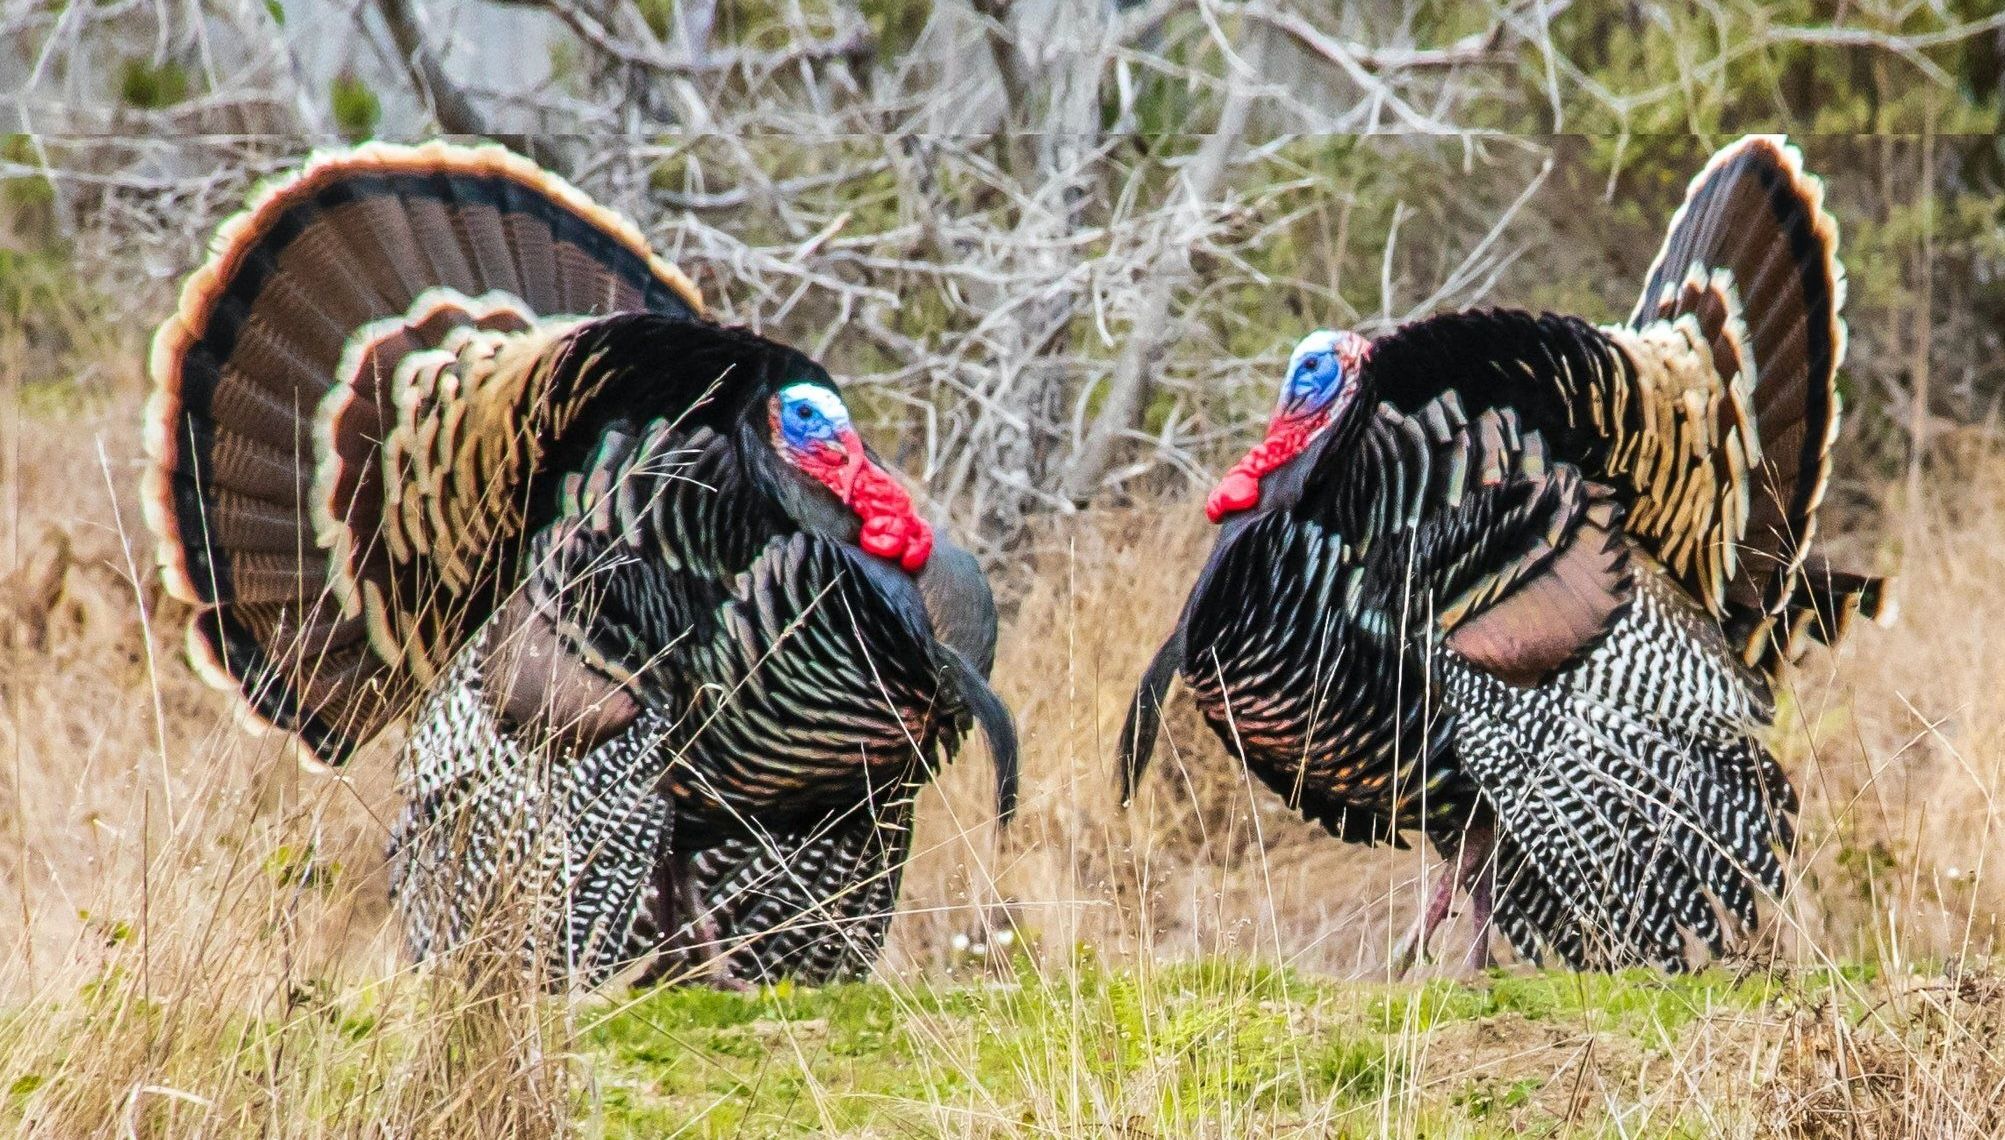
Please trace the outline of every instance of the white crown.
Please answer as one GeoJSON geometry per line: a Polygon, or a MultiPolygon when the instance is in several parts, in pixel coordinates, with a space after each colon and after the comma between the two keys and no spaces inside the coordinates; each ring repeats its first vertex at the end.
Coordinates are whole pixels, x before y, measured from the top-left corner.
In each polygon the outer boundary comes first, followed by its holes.
{"type": "Polygon", "coordinates": [[[821,385],[809,383],[797,383],[783,388],[779,394],[783,402],[797,399],[806,402],[819,411],[828,422],[838,427],[849,425],[849,414],[842,400],[836,393],[821,385]]]}
{"type": "Polygon", "coordinates": [[[1333,330],[1319,329],[1302,338],[1293,351],[1288,365],[1288,374],[1291,375],[1307,355],[1332,352],[1344,334],[1333,330]]]}

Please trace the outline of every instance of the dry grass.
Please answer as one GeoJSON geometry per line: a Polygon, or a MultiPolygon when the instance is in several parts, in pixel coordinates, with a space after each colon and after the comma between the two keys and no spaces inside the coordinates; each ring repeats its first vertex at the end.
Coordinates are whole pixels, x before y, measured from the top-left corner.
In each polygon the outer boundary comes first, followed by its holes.
{"type": "MultiPolygon", "coordinates": [[[[1414,902],[1426,855],[1340,846],[1247,786],[1186,708],[1171,717],[1172,748],[1132,812],[1116,806],[1109,748],[1135,677],[1170,622],[1209,536],[1188,503],[1055,521],[1006,580],[1015,601],[996,672],[1022,724],[1026,796],[1019,826],[995,836],[986,761],[971,754],[930,793],[880,998],[929,1093],[910,1103],[922,1131],[1001,1133],[1163,1129],[1222,1135],[1286,1127],[1477,1135],[1534,1120],[1607,1129],[1820,1135],[1989,1135],[2005,1067],[1996,1054],[2005,1001],[1988,975],[2005,876],[1990,860],[2004,775],[2005,458],[1980,440],[1944,450],[1924,502],[1887,504],[1837,541],[1853,562],[1901,568],[1904,620],[1807,661],[1784,692],[1777,742],[1806,797],[1800,879],[1762,956],[1784,983],[1620,1032],[1597,1009],[1640,993],[1690,996],[1646,978],[1577,994],[1559,1015],[1536,1016],[1483,990],[1311,986],[1228,970],[1214,987],[1160,963],[1218,959],[1287,965],[1299,976],[1371,980],[1414,902]],[[1215,1008],[1224,1022],[1322,1048],[1264,1053],[1277,1075],[1244,1096],[1236,1075],[1255,1039],[1190,1029],[1185,1008],[1215,1008]],[[1344,1034],[1362,1034],[1381,1079],[1364,1095],[1345,1083],[1344,1034]],[[953,982],[995,976],[1021,983],[1045,1005],[997,1004],[953,982]],[[1121,1032],[1128,1002],[1151,1048],[1110,1062],[1096,1034],[1121,1032]],[[1431,992],[1468,1005],[1457,1017],[1423,1016],[1431,992]],[[1359,1020],[1395,998],[1406,1012],[1383,1025],[1359,1020]],[[1026,939],[1005,953],[992,935],[1006,926],[1026,939]],[[977,1041],[1020,1042],[992,1056],[977,1041]],[[1866,975],[1814,973],[1866,963],[1866,975]],[[1179,1032],[1199,1044],[1162,1053],[1179,1032]]],[[[339,778],[301,774],[282,740],[247,735],[179,660],[176,607],[158,594],[135,512],[138,335],[80,321],[55,339],[0,327],[0,610],[5,610],[0,766],[0,1122],[39,1135],[530,1135],[560,1132],[575,1115],[618,1123],[613,1092],[633,1062],[628,1015],[664,1033],[707,1008],[695,997],[627,1014],[536,999],[518,978],[454,977],[401,964],[385,905],[381,849],[390,812],[389,743],[370,750],[339,778]],[[27,379],[63,376],[60,402],[27,379]]],[[[747,1024],[777,1023],[798,1058],[810,1126],[867,1131],[815,1067],[826,1053],[796,1021],[747,1005],[747,1024]]]]}

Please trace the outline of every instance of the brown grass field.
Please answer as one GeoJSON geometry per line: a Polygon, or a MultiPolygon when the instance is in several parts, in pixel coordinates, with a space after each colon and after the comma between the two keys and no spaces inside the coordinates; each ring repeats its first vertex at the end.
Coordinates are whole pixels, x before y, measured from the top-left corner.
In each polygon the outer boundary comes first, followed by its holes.
{"type": "Polygon", "coordinates": [[[1857,496],[1826,527],[1852,563],[1900,572],[1901,619],[1806,659],[1783,691],[1775,742],[1804,797],[1796,886],[1751,954],[1699,979],[1583,981],[1516,968],[1465,983],[1385,984],[1381,963],[1414,906],[1428,855],[1338,845],[1247,784],[1186,708],[1171,718],[1174,747],[1131,811],[1116,805],[1110,747],[1135,676],[1170,622],[1208,539],[1193,503],[1091,513],[1049,523],[1001,581],[1012,600],[996,674],[1026,741],[1023,815],[1006,836],[991,827],[987,759],[972,751],[929,793],[894,941],[872,992],[789,1013],[796,996],[542,999],[506,976],[458,978],[404,964],[383,896],[392,742],[378,743],[337,776],[302,773],[283,739],[246,733],[178,655],[183,614],[159,592],[135,507],[142,336],[136,329],[79,325],[59,353],[11,323],[0,327],[0,696],[0,1131],[42,1136],[467,1135],[844,1132],[860,1135],[1501,1134],[1986,1136],[2000,1125],[2005,982],[1993,974],[2005,872],[1992,864],[2005,788],[2005,455],[1979,434],[1945,438],[1920,498],[1857,496]],[[767,1104],[768,1087],[672,1076],[686,1056],[725,1066],[743,1040],[792,1083],[783,1108],[767,1104]],[[851,1001],[884,1011],[892,1051],[879,1058],[845,1029],[851,1001]],[[79,383],[59,401],[30,379],[52,368],[79,383]],[[708,1001],[743,1005],[716,1029],[708,1001]]]}

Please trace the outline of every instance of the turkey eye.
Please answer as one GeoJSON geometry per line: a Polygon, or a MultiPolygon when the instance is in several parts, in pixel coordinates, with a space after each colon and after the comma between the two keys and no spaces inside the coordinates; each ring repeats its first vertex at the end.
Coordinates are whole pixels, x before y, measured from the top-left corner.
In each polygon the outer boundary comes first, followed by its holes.
{"type": "Polygon", "coordinates": [[[812,412],[810,408],[804,404],[796,406],[796,418],[802,421],[808,421],[812,416],[812,412]]]}

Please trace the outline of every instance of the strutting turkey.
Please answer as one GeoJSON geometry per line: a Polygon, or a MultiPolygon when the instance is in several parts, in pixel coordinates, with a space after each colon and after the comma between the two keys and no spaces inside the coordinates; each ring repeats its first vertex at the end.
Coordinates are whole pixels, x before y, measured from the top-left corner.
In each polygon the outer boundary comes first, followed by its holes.
{"type": "Polygon", "coordinates": [[[331,765],[416,706],[398,771],[406,806],[393,834],[393,887],[416,955],[460,946],[505,906],[528,918],[506,937],[559,981],[592,982],[666,944],[659,964],[702,956],[697,942],[721,945],[726,976],[829,979],[868,968],[881,945],[910,841],[911,796],[977,721],[990,741],[1005,818],[1016,794],[1014,726],[988,685],[996,611],[975,560],[938,536],[859,438],[828,372],[796,350],[705,319],[697,290],[624,220],[528,161],[498,148],[370,146],[312,160],[225,225],[154,342],[143,499],[168,589],[197,608],[187,642],[197,668],[331,765]]]}
{"type": "Polygon", "coordinates": [[[1809,639],[1833,644],[1856,616],[1889,617],[1883,581],[1831,569],[1813,547],[1840,411],[1835,376],[1845,345],[1836,226],[1793,146],[1754,136],[1721,150],[1692,182],[1628,323],[1597,328],[1574,318],[1503,310],[1458,312],[1413,322],[1377,340],[1320,330],[1297,346],[1265,439],[1225,475],[1205,505],[1220,534],[1174,630],[1142,677],[1120,745],[1124,796],[1131,795],[1156,743],[1164,696],[1180,674],[1209,725],[1254,773],[1309,818],[1348,842],[1395,842],[1419,828],[1449,865],[1393,961],[1408,969],[1466,886],[1477,926],[1466,965],[1489,963],[1492,922],[1522,956],[1588,970],[1646,963],[1673,970],[1727,951],[1756,926],[1758,893],[1781,891],[1797,799],[1757,733],[1773,718],[1769,684],[1809,639]]]}

